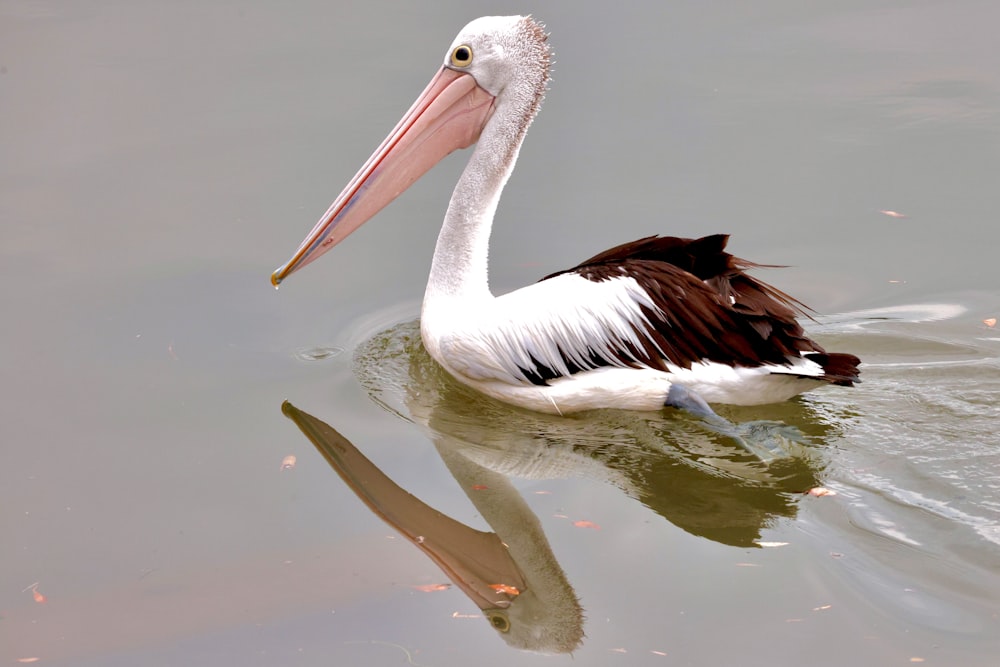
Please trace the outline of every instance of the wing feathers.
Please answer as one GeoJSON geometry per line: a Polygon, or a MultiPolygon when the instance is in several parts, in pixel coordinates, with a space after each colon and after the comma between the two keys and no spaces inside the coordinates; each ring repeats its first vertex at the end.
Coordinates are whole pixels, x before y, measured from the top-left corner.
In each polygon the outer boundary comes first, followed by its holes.
{"type": "Polygon", "coordinates": [[[718,234],[697,239],[649,237],[605,251],[569,270],[551,274],[538,283],[497,298],[488,312],[474,319],[474,331],[457,332],[450,345],[483,345],[476,353],[487,355],[492,361],[473,370],[491,377],[543,385],[556,378],[605,366],[646,367],[667,371],[669,366],[686,369],[705,361],[743,367],[786,366],[804,357],[822,366],[821,379],[838,384],[850,384],[857,379],[857,358],[852,355],[829,354],[806,336],[795,315],[808,313],[808,308],[783,292],[747,274],[744,270],[758,266],[724,252],[729,236],[718,234]]]}

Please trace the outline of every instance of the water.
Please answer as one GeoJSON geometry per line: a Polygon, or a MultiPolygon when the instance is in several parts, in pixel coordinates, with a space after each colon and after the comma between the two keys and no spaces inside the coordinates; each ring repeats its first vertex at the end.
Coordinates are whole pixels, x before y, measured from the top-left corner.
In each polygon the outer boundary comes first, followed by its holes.
{"type": "Polygon", "coordinates": [[[994,34],[1000,12],[991,2],[723,3],[538,6],[557,54],[553,86],[499,210],[490,271],[494,290],[509,290],[623,241],[649,234],[733,233],[732,251],[757,262],[794,265],[763,276],[823,313],[809,328],[828,349],[854,352],[865,360],[863,385],[826,389],[777,407],[719,410],[730,421],[774,420],[797,427],[809,439],[795,457],[768,467],[684,415],[593,414],[565,420],[521,413],[462,392],[429,363],[411,338],[436,230],[464,155],[453,156],[336,250],[274,291],[267,280],[420,90],[458,29],[473,16],[509,9],[486,3],[438,3],[435,8],[307,3],[281,9],[262,3],[56,3],[0,2],[0,252],[4,394],[0,518],[0,658],[59,665],[498,664],[564,661],[522,649],[572,650],[572,664],[993,664],[1000,645],[1000,439],[1000,333],[983,322],[1000,313],[994,191],[1000,160],[1000,56],[994,34]],[[337,431],[393,483],[465,529],[498,534],[531,584],[507,633],[418,545],[369,510],[280,409],[285,399],[337,431]],[[837,495],[807,495],[817,485],[837,495]]]}

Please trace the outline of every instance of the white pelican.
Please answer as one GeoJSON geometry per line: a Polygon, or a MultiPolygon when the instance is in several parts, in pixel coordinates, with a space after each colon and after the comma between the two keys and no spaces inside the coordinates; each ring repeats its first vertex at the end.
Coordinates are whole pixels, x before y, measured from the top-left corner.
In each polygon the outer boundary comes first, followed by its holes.
{"type": "Polygon", "coordinates": [[[851,354],[828,353],[806,336],[794,317],[806,309],[801,303],[744,272],[755,265],[726,253],[727,235],[688,239],[652,236],[605,251],[571,269],[555,273],[530,286],[496,297],[488,287],[488,245],[494,214],[528,128],[540,107],[549,79],[550,50],[543,26],[529,17],[482,17],[467,24],[447,51],[442,67],[407,113],[324,214],[289,261],[271,275],[274,286],[340,242],[455,149],[477,144],[454,190],[436,246],[422,308],[421,333],[426,350],[457,380],[499,400],[537,411],[561,414],[596,408],[655,410],[667,405],[711,414],[706,402],[751,405],[779,402],[826,383],[851,386],[857,379],[859,359],[851,354]]]}

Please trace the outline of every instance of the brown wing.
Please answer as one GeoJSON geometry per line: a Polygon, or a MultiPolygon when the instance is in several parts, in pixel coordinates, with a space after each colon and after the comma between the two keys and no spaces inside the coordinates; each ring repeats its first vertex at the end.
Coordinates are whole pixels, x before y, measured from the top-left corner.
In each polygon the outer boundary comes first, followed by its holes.
{"type": "Polygon", "coordinates": [[[649,330],[638,332],[646,349],[629,351],[650,367],[665,369],[665,360],[686,369],[698,361],[711,361],[731,365],[754,367],[766,364],[785,364],[796,357],[808,357],[821,365],[826,373],[823,379],[840,384],[849,384],[857,378],[858,359],[852,355],[829,354],[807,336],[796,320],[796,314],[809,315],[809,308],[783,292],[747,274],[746,269],[760,266],[725,253],[728,235],[718,234],[697,239],[651,236],[607,250],[568,270],[546,276],[544,280],[570,271],[595,282],[626,276],[636,279],[660,312],[642,308],[651,325],[649,330]]]}

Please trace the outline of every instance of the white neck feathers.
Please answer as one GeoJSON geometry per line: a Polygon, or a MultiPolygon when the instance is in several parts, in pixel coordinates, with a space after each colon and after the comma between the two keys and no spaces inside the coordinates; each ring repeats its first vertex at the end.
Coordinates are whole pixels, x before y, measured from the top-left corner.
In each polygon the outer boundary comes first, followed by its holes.
{"type": "Polygon", "coordinates": [[[480,49],[480,55],[492,51],[494,59],[485,66],[488,77],[502,83],[480,83],[495,96],[494,113],[483,129],[476,147],[454,190],[437,242],[426,292],[424,304],[438,300],[489,300],[488,261],[489,242],[492,224],[502,191],[514,168],[523,139],[539,108],[548,81],[549,53],[542,27],[529,18],[519,17],[512,30],[496,36],[491,49],[480,49]]]}

